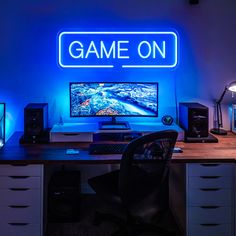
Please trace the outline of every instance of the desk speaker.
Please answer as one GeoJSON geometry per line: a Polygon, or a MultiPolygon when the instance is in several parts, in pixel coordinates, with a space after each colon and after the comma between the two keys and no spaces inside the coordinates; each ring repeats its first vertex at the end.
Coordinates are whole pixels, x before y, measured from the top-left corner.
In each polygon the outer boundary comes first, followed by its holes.
{"type": "Polygon", "coordinates": [[[29,138],[35,136],[42,136],[47,128],[48,128],[48,104],[46,103],[29,103],[24,109],[24,136],[29,138]]]}
{"type": "Polygon", "coordinates": [[[209,127],[208,120],[208,107],[198,103],[180,103],[179,106],[179,124],[185,131],[185,138],[191,137],[196,138],[208,137],[208,131],[209,127]]]}

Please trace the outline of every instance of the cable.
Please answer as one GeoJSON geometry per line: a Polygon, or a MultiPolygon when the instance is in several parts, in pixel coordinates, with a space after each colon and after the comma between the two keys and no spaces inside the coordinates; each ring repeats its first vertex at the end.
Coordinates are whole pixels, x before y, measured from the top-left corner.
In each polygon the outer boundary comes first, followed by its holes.
{"type": "Polygon", "coordinates": [[[177,81],[176,77],[177,77],[175,72],[174,77],[174,89],[175,103],[176,121],[177,125],[179,123],[179,119],[178,106],[177,90],[177,81]]]}

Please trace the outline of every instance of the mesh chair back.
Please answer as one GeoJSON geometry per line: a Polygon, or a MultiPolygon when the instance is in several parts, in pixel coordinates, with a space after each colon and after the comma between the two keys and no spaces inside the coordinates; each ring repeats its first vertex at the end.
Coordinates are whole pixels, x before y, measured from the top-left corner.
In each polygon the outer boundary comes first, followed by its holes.
{"type": "Polygon", "coordinates": [[[123,203],[126,205],[127,209],[131,202],[139,201],[139,199],[143,198],[147,195],[150,190],[155,191],[155,186],[159,186],[166,181],[166,179],[168,176],[169,163],[171,159],[174,147],[177,139],[178,133],[173,130],[165,130],[163,131],[155,132],[138,138],[129,143],[123,154],[120,166],[119,185],[119,194],[123,203]]]}

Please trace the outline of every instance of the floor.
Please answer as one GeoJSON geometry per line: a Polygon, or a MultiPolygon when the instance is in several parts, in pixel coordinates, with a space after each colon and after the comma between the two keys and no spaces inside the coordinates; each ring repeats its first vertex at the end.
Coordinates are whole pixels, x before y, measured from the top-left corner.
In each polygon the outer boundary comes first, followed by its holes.
{"type": "MultiPolygon", "coordinates": [[[[95,225],[93,221],[94,220],[95,210],[101,208],[104,210],[104,206],[101,206],[101,202],[95,197],[97,196],[90,194],[92,195],[83,195],[81,200],[81,204],[80,219],[78,222],[60,223],[51,222],[47,224],[47,227],[45,236],[109,236],[113,233],[118,229],[117,225],[108,221],[104,221],[99,225],[95,225]]],[[[180,236],[178,229],[174,220],[169,210],[166,214],[165,219],[159,224],[163,227],[167,228],[169,232],[168,236],[180,236]]],[[[157,234],[149,233],[143,233],[139,236],[153,236],[157,234]]],[[[158,235],[162,236],[164,234],[158,234],[158,235]]],[[[108,211],[109,213],[109,208],[108,211]]]]}

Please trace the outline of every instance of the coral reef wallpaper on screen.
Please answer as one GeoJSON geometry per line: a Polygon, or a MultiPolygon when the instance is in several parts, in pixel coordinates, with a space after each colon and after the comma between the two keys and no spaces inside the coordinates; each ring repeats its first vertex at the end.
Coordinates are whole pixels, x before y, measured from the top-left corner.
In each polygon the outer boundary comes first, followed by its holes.
{"type": "Polygon", "coordinates": [[[70,83],[71,115],[72,117],[79,116],[157,116],[158,106],[158,85],[153,83],[86,83],[70,83]]]}

